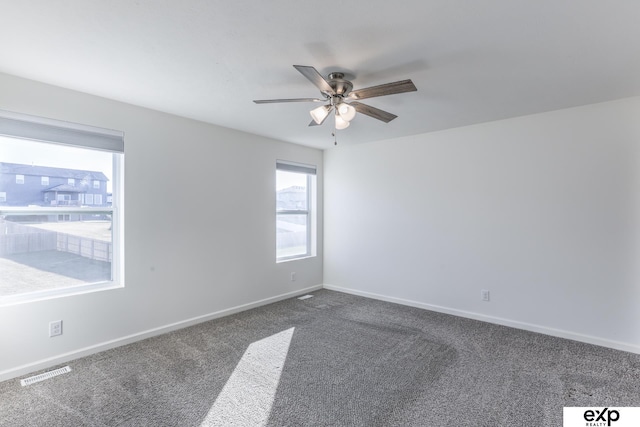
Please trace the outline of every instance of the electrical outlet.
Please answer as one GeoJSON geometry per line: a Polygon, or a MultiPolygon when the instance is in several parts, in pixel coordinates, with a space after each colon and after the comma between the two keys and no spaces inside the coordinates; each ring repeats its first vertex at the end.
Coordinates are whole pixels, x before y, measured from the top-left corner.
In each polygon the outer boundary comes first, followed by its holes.
{"type": "Polygon", "coordinates": [[[490,294],[489,290],[482,290],[481,293],[481,297],[482,301],[490,301],[490,294]]]}
{"type": "Polygon", "coordinates": [[[296,280],[296,274],[297,273],[293,272],[291,274],[291,280],[292,282],[296,280]]]}
{"type": "Polygon", "coordinates": [[[62,320],[56,320],[58,321],[53,321],[49,323],[49,337],[52,337],[62,335],[62,320]]]}

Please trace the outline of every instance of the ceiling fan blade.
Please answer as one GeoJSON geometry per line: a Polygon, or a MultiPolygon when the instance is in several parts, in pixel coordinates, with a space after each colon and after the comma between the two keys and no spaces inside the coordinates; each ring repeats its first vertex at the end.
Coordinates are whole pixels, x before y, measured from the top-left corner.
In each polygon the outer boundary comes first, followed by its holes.
{"type": "Polygon", "coordinates": [[[335,93],[333,89],[314,67],[308,66],[294,65],[295,68],[316,86],[323,93],[330,95],[334,95],[335,93]]]}
{"type": "Polygon", "coordinates": [[[355,108],[357,112],[369,116],[387,123],[398,117],[395,115],[390,113],[368,105],[357,102],[352,102],[348,104],[355,108]]]}
{"type": "Polygon", "coordinates": [[[257,100],[252,101],[257,104],[276,103],[299,102],[326,102],[326,99],[310,98],[295,98],[293,99],[279,99],[257,100]]]}
{"type": "Polygon", "coordinates": [[[363,99],[375,97],[395,94],[414,91],[418,91],[411,79],[399,81],[370,87],[351,91],[347,99],[363,99]]]}

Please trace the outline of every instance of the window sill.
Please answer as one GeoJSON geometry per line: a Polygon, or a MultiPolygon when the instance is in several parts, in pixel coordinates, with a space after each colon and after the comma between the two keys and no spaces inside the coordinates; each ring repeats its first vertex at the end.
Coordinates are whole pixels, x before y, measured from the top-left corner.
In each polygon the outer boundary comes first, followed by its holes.
{"type": "Polygon", "coordinates": [[[37,291],[10,296],[0,297],[0,307],[11,306],[21,304],[41,301],[64,297],[96,292],[115,289],[124,288],[124,283],[110,282],[100,282],[102,283],[87,284],[83,284],[70,287],[61,288],[43,291],[37,291]]]}
{"type": "Polygon", "coordinates": [[[289,258],[276,260],[276,264],[289,262],[294,261],[298,261],[307,259],[314,258],[317,256],[315,255],[305,255],[299,257],[289,258]]]}

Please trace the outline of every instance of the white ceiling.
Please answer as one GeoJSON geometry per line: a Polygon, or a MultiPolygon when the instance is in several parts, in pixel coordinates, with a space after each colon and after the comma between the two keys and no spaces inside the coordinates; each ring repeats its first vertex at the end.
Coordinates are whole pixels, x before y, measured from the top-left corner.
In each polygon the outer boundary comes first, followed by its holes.
{"type": "Polygon", "coordinates": [[[0,0],[0,72],[11,74],[273,138],[320,148],[333,146],[330,123],[309,129],[309,109],[318,105],[300,103],[255,105],[252,99],[318,97],[320,92],[291,65],[313,65],[324,75],[335,70],[351,73],[355,89],[410,78],[417,86],[418,92],[367,99],[366,103],[400,116],[387,124],[359,114],[348,129],[338,132],[338,144],[350,144],[410,135],[636,95],[640,95],[640,0],[410,0],[345,0],[335,3],[298,0],[55,0],[0,0]]]}

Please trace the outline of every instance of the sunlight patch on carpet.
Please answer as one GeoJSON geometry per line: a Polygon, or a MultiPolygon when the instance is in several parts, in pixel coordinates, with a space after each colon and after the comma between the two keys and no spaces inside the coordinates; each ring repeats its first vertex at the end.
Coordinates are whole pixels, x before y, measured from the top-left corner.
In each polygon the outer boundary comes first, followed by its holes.
{"type": "Polygon", "coordinates": [[[269,417],[295,327],[289,329],[250,344],[209,411],[201,426],[232,426],[237,425],[266,426],[269,417]]]}

